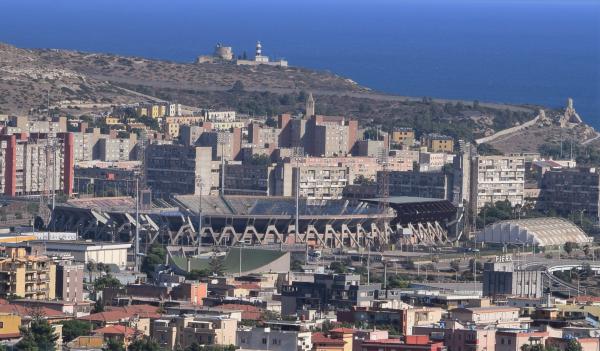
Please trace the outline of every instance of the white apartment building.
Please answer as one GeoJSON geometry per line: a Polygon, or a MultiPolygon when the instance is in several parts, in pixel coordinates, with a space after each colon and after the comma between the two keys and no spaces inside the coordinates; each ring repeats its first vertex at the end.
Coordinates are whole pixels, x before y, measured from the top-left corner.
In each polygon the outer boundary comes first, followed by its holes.
{"type": "Polygon", "coordinates": [[[207,121],[224,122],[229,121],[227,122],[235,121],[236,119],[236,112],[234,111],[220,111],[204,110],[203,109],[202,114],[206,122],[207,121]]]}
{"type": "Polygon", "coordinates": [[[471,181],[471,206],[478,213],[485,205],[507,200],[511,202],[512,206],[523,204],[524,198],[525,158],[518,156],[477,156],[472,159],[471,168],[472,172],[471,181]]]}

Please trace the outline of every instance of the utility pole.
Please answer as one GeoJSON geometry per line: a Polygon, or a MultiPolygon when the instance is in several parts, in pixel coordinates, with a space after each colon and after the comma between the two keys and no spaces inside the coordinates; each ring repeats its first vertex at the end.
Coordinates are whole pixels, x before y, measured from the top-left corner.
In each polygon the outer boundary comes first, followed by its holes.
{"type": "Polygon", "coordinates": [[[223,132],[219,132],[217,136],[217,141],[221,148],[221,196],[225,196],[225,158],[224,151],[225,137],[225,133],[223,132]]]}
{"type": "MultiPolygon", "coordinates": [[[[295,162],[295,173],[296,177],[295,182],[295,229],[296,239],[299,239],[300,232],[299,217],[299,211],[300,203],[299,199],[300,195],[300,171],[299,164],[304,156],[304,149],[301,147],[295,147],[293,150],[293,158],[295,162]]],[[[305,261],[308,265],[308,232],[305,235],[305,261]]]]}
{"type": "Polygon", "coordinates": [[[201,253],[202,241],[202,236],[201,238],[202,232],[202,199],[203,183],[201,178],[200,175],[197,179],[197,184],[199,188],[199,196],[198,201],[199,199],[198,212],[198,255],[199,257],[201,253]]]}
{"type": "Polygon", "coordinates": [[[135,218],[136,222],[135,229],[135,238],[134,253],[135,257],[134,261],[135,269],[136,272],[139,272],[140,267],[139,266],[139,178],[136,174],[136,194],[135,198],[136,212],[135,218]]]}

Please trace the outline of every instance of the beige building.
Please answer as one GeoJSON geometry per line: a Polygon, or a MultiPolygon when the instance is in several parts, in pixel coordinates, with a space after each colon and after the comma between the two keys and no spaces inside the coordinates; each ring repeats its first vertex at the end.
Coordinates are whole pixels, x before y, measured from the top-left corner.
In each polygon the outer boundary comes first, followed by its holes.
{"type": "Polygon", "coordinates": [[[349,154],[351,147],[349,147],[350,143],[350,129],[348,125],[343,125],[336,122],[331,123],[329,122],[322,122],[324,123],[314,126],[314,155],[323,157],[342,156],[349,154]]]}
{"type": "Polygon", "coordinates": [[[37,245],[43,246],[48,253],[70,253],[73,257],[75,262],[85,263],[92,262],[108,264],[113,264],[117,266],[121,269],[125,269],[127,262],[127,252],[131,245],[130,243],[90,242],[92,241],[49,241],[47,242],[36,242],[37,245]]]}
{"type": "Polygon", "coordinates": [[[429,152],[453,152],[454,148],[454,141],[452,137],[444,135],[432,133],[433,134],[426,134],[421,138],[421,142],[422,146],[426,146],[429,152]]]}
{"type": "MultiPolygon", "coordinates": [[[[300,196],[310,199],[339,199],[343,196],[343,191],[346,185],[352,183],[349,180],[349,171],[347,167],[339,166],[316,166],[300,165],[300,173],[299,186],[300,196]]],[[[296,195],[296,180],[297,173],[293,164],[285,163],[281,168],[281,192],[277,195],[290,196],[296,195]]]]}
{"type": "Polygon", "coordinates": [[[414,144],[415,138],[415,133],[413,129],[411,128],[400,128],[397,130],[392,132],[391,139],[392,139],[392,143],[410,146],[414,144]]]}
{"type": "Polygon", "coordinates": [[[219,163],[214,164],[213,160],[213,151],[211,147],[199,147],[176,145],[164,145],[152,144],[146,150],[145,158],[146,176],[148,185],[156,196],[176,194],[199,194],[208,195],[213,187],[218,184],[219,163]]]}
{"type": "Polygon", "coordinates": [[[180,130],[181,126],[186,125],[198,125],[202,123],[204,119],[202,116],[168,116],[170,117],[165,117],[164,122],[165,130],[167,134],[174,138],[180,137],[180,130]]]}
{"type": "Polygon", "coordinates": [[[3,298],[10,297],[20,297],[28,299],[41,300],[50,300],[55,298],[56,280],[56,267],[52,260],[46,256],[31,256],[26,254],[25,248],[6,248],[7,257],[0,259],[0,294],[3,298]]]}
{"type": "Polygon", "coordinates": [[[450,317],[451,320],[455,320],[463,324],[484,325],[494,324],[498,328],[527,328],[529,325],[530,319],[520,317],[520,310],[518,307],[502,306],[489,306],[486,307],[456,308],[449,311],[450,317]]]}
{"type": "Polygon", "coordinates": [[[192,316],[186,315],[172,318],[168,318],[154,320],[151,327],[151,334],[156,341],[164,348],[168,350],[175,350],[177,347],[182,348],[186,348],[195,343],[202,345],[236,345],[236,337],[238,321],[225,315],[200,315],[192,316]]]}
{"type": "Polygon", "coordinates": [[[499,201],[503,201],[508,200],[514,206],[524,204],[525,166],[525,162],[523,157],[517,156],[477,156],[472,159],[471,166],[471,205],[477,213],[487,204],[493,204],[499,201]]]}
{"type": "Polygon", "coordinates": [[[236,120],[236,112],[232,110],[219,111],[209,110],[203,110],[201,114],[204,118],[205,121],[218,122],[232,122],[236,120]]]}

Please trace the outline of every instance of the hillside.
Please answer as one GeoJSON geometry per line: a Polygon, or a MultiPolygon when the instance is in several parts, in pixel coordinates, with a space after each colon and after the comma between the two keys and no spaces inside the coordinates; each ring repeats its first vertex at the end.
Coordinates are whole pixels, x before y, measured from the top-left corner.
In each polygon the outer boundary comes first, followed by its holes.
{"type": "MultiPolygon", "coordinates": [[[[375,92],[348,79],[331,73],[295,67],[239,66],[229,62],[199,63],[181,63],[107,54],[48,49],[22,49],[0,43],[0,113],[24,113],[45,107],[49,95],[50,105],[69,115],[79,115],[108,109],[111,105],[163,99],[203,108],[232,108],[249,115],[266,116],[284,112],[301,113],[307,91],[313,92],[317,102],[317,113],[351,116],[358,119],[363,127],[378,127],[389,130],[399,126],[415,127],[418,132],[439,132],[470,140],[495,133],[500,130],[524,123],[534,118],[538,106],[520,106],[472,101],[457,101],[427,98],[412,98],[375,92]]],[[[540,145],[526,146],[533,150],[540,145]]]]}

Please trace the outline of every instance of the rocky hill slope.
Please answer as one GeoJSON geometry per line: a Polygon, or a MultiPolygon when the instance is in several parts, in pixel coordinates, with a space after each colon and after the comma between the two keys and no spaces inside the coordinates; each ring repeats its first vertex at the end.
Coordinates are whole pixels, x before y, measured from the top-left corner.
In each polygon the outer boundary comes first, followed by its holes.
{"type": "MultiPolygon", "coordinates": [[[[353,116],[358,119],[363,127],[377,127],[387,131],[400,126],[414,127],[419,132],[439,132],[470,140],[490,135],[501,130],[525,123],[535,117],[539,106],[520,106],[472,101],[458,101],[397,96],[375,92],[348,79],[331,73],[294,67],[238,66],[230,62],[196,63],[181,63],[107,54],[48,49],[22,49],[0,43],[0,113],[25,114],[45,107],[49,96],[51,106],[57,106],[64,113],[76,115],[109,108],[111,105],[161,99],[179,102],[185,105],[212,108],[233,108],[242,113],[265,116],[285,112],[302,113],[306,92],[311,91],[317,100],[317,113],[353,116]]],[[[539,147],[547,130],[549,134],[553,124],[525,130],[541,137],[530,139],[529,134],[513,133],[492,143],[499,149],[514,151],[515,140],[522,138],[532,142],[523,147],[533,150],[539,147]],[[512,147],[504,148],[505,143],[512,147]]]]}

